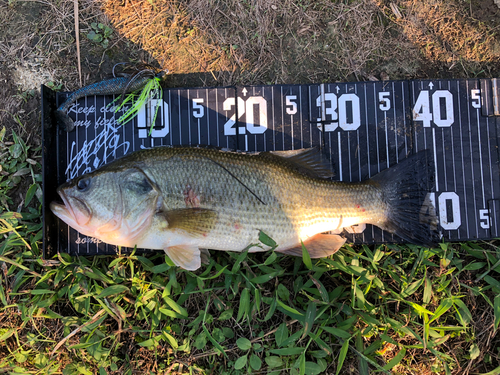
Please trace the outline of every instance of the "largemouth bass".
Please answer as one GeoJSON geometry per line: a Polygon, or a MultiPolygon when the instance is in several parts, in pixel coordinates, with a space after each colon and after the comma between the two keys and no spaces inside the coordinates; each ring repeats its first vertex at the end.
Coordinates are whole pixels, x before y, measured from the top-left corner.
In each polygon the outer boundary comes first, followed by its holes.
{"type": "MultiPolygon", "coordinates": [[[[433,178],[434,169],[429,152],[423,151],[378,174],[372,179],[359,183],[334,182],[316,173],[319,163],[314,149],[285,152],[265,152],[254,155],[193,147],[160,147],[133,152],[97,170],[61,185],[57,190],[64,203],[51,202],[51,210],[62,220],[81,233],[115,245],[164,250],[175,264],[185,269],[194,270],[201,266],[200,249],[239,251],[259,242],[259,232],[263,231],[278,243],[276,251],[302,256],[301,241],[314,259],[334,254],[346,240],[338,235],[322,234],[327,231],[340,231],[355,225],[372,224],[397,235],[409,242],[424,245],[433,244],[437,220],[434,207],[423,205],[427,178],[433,178]]],[[[266,246],[256,245],[250,248],[249,252],[269,250],[266,246]]]]}

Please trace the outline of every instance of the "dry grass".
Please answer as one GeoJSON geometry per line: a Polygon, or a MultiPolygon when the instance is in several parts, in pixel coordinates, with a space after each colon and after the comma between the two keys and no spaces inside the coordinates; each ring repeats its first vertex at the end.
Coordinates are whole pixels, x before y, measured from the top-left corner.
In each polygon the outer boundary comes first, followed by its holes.
{"type": "MultiPolygon", "coordinates": [[[[236,68],[236,64],[231,61],[230,54],[225,52],[218,44],[212,43],[207,33],[199,29],[190,16],[181,2],[164,0],[154,1],[141,0],[139,1],[128,1],[123,3],[116,1],[107,1],[104,5],[104,11],[112,21],[115,28],[121,35],[135,43],[139,43],[156,61],[162,68],[178,75],[193,73],[209,73],[220,84],[230,84],[232,75],[236,68]]],[[[197,82],[198,86],[205,82],[197,82]]]]}
{"type": "MultiPolygon", "coordinates": [[[[242,74],[242,81],[254,83],[306,83],[342,80],[365,80],[384,69],[383,65],[410,65],[393,63],[385,51],[397,49],[408,52],[415,50],[408,42],[388,38],[389,28],[385,27],[381,21],[382,14],[373,2],[365,1],[348,4],[343,2],[333,3],[329,1],[227,1],[213,1],[208,6],[205,1],[193,0],[189,2],[188,8],[202,28],[209,31],[215,40],[222,45],[235,48],[241,60],[249,62],[250,69],[242,74]]],[[[415,74],[414,67],[406,66],[401,71],[391,70],[391,79],[415,74]]]]}
{"type": "Polygon", "coordinates": [[[500,60],[500,40],[498,36],[498,23],[499,9],[490,1],[475,2],[467,1],[404,0],[397,1],[377,1],[377,3],[387,16],[395,22],[414,45],[418,48],[424,59],[430,63],[436,69],[458,73],[461,76],[471,76],[485,74],[492,76],[498,75],[497,65],[500,60]]]}

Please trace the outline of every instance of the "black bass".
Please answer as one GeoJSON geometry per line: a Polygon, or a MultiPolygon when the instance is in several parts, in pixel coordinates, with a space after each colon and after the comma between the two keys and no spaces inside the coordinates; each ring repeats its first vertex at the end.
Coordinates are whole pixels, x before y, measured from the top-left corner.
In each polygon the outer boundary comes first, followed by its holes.
{"type": "Polygon", "coordinates": [[[355,225],[373,224],[415,244],[429,245],[433,243],[437,221],[434,207],[423,206],[427,180],[435,175],[429,152],[423,151],[378,174],[372,179],[359,183],[334,182],[315,172],[319,164],[316,149],[248,154],[193,147],[160,147],[133,152],[97,170],[61,185],[57,190],[64,203],[51,202],[51,210],[62,220],[81,233],[115,245],[164,250],[176,265],[189,270],[195,270],[201,266],[200,249],[210,249],[228,251],[241,251],[251,245],[250,252],[269,250],[266,246],[258,245],[261,230],[278,243],[276,251],[294,255],[302,255],[301,241],[314,259],[334,254],[344,243],[345,239],[337,235],[321,233],[328,231],[340,232],[355,225]]]}

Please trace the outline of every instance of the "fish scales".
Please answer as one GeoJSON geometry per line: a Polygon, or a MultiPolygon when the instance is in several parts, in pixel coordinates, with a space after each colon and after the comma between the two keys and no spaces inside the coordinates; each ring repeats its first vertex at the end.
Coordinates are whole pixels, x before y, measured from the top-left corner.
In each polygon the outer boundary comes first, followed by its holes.
{"type": "Polygon", "coordinates": [[[223,250],[242,249],[252,243],[258,243],[259,230],[264,231],[279,244],[278,249],[284,249],[307,238],[304,234],[314,233],[316,226],[322,231],[337,229],[341,223],[340,217],[348,226],[356,224],[365,217],[373,221],[380,220],[380,213],[383,207],[376,198],[377,190],[370,185],[350,184],[340,184],[326,180],[315,180],[292,169],[286,160],[269,154],[263,154],[247,157],[249,155],[205,149],[156,148],[149,152],[145,160],[134,160],[131,164],[142,163],[141,168],[151,179],[157,183],[164,201],[162,209],[167,210],[186,208],[185,190],[188,185],[199,199],[198,207],[210,209],[217,212],[217,224],[212,228],[207,228],[207,235],[202,246],[223,250]],[[250,189],[262,202],[247,190],[250,189]]]}
{"type": "Polygon", "coordinates": [[[424,157],[410,159],[402,167],[382,173],[379,178],[359,183],[347,183],[312,177],[301,172],[294,159],[267,153],[254,155],[232,152],[224,152],[210,148],[160,147],[132,153],[89,174],[69,182],[58,189],[66,206],[53,204],[52,209],[57,215],[84,234],[98,236],[106,242],[127,246],[164,249],[176,264],[188,269],[199,268],[199,248],[232,251],[241,251],[253,244],[249,251],[262,251],[268,248],[259,243],[259,232],[263,231],[278,243],[276,250],[296,255],[302,241],[307,243],[312,256],[324,256],[334,252],[346,241],[338,236],[326,236],[319,234],[328,231],[340,231],[344,228],[367,223],[376,225],[407,237],[409,241],[422,242],[428,237],[435,219],[430,208],[431,219],[426,223],[419,223],[423,204],[410,200],[401,205],[401,186],[406,189],[403,195],[411,197],[415,181],[405,181],[417,175],[411,168],[423,168],[427,174],[430,170],[421,161],[424,157]],[[402,178],[403,182],[391,182],[393,176],[402,178]],[[408,225],[412,226],[417,236],[407,229],[408,225]],[[391,177],[387,183],[384,173],[391,177]]]}

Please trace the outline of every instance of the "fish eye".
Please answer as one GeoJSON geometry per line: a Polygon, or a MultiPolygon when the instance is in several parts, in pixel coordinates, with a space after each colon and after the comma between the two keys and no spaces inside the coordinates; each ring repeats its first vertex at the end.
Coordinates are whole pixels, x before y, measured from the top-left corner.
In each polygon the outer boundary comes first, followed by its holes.
{"type": "Polygon", "coordinates": [[[91,179],[89,178],[83,178],[78,181],[76,185],[78,190],[78,191],[82,192],[86,191],[90,187],[91,179]]]}

